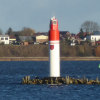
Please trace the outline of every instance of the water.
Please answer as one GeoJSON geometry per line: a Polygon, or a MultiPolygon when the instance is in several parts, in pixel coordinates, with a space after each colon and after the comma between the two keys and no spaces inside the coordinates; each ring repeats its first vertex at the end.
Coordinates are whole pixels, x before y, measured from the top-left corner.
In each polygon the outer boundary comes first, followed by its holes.
{"type": "MultiPolygon", "coordinates": [[[[41,85],[23,85],[21,84],[21,80],[24,76],[29,75],[33,78],[36,76],[42,77],[49,76],[49,64],[47,61],[43,62],[29,62],[31,61],[26,62],[22,61],[24,62],[0,62],[0,100],[100,100],[100,85],[63,85],[59,86],[41,85]]],[[[100,80],[100,71],[99,67],[100,61],[62,61],[61,64],[61,76],[63,76],[70,75],[71,77],[80,78],[84,76],[88,77],[90,79],[94,79],[98,76],[100,80]]]]}

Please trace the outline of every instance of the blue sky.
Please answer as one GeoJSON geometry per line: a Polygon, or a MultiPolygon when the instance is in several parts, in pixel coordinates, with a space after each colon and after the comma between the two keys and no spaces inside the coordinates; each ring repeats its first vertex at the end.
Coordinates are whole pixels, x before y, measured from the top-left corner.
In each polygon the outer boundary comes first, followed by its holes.
{"type": "Polygon", "coordinates": [[[10,26],[14,31],[16,31],[20,30],[24,27],[27,27],[35,29],[36,32],[47,32],[49,29],[49,22],[51,17],[55,15],[58,20],[59,24],[59,30],[64,31],[69,31],[73,33],[77,33],[80,29],[82,23],[88,20],[90,21],[94,21],[98,23],[100,26],[100,0],[0,0],[0,30],[1,28],[3,32],[6,32],[10,26]]]}

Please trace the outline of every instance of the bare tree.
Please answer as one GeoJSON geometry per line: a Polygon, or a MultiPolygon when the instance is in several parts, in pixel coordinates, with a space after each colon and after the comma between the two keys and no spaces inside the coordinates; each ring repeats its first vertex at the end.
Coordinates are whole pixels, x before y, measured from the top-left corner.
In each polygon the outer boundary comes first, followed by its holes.
{"type": "Polygon", "coordinates": [[[31,36],[35,34],[35,30],[30,28],[24,28],[22,29],[24,30],[20,31],[20,35],[30,35],[31,36]]]}
{"type": "Polygon", "coordinates": [[[93,33],[95,31],[99,31],[100,29],[100,25],[99,27],[98,23],[91,21],[86,21],[81,25],[81,29],[82,28],[84,32],[91,33],[93,33]]]}

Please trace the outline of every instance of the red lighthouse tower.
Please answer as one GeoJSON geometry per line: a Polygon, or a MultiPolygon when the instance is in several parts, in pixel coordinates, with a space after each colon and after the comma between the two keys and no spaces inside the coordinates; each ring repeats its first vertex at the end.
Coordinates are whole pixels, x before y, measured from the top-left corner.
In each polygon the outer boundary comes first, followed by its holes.
{"type": "Polygon", "coordinates": [[[59,35],[58,24],[58,20],[54,17],[52,17],[50,21],[50,25],[49,36],[49,46],[50,52],[49,50],[50,54],[49,56],[50,66],[50,77],[60,77],[60,57],[59,42],[59,35]]]}

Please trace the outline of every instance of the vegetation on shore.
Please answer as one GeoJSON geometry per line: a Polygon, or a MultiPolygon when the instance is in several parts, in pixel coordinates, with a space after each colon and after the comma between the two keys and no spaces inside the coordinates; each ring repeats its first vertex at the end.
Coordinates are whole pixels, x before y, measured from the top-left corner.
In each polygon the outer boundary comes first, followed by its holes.
{"type": "MultiPolygon", "coordinates": [[[[48,50],[49,46],[47,45],[40,44],[36,45],[30,45],[26,46],[20,45],[0,45],[0,57],[48,57],[49,55],[49,48],[48,50]]],[[[94,56],[100,56],[99,50],[100,52],[100,47],[92,47],[87,44],[81,45],[72,46],[62,43],[61,43],[60,47],[61,57],[76,57],[81,56],[79,57],[94,56]]]]}

